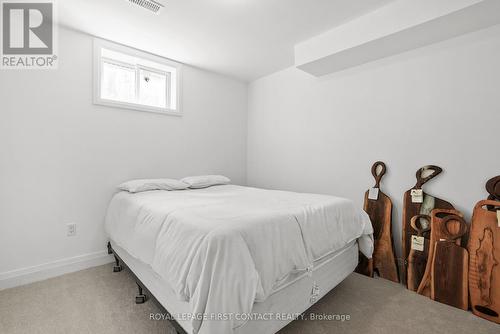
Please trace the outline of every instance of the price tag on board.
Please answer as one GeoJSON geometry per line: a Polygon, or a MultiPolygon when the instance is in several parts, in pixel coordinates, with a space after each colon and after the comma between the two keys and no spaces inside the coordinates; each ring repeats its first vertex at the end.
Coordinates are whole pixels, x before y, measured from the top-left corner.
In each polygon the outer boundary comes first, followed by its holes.
{"type": "Polygon", "coordinates": [[[369,188],[368,199],[373,200],[377,200],[379,195],[379,188],[371,188],[370,190],[369,188]]]}
{"type": "Polygon", "coordinates": [[[412,189],[411,191],[412,203],[423,203],[423,190],[421,189],[412,189]]]}
{"type": "Polygon", "coordinates": [[[424,249],[424,241],[425,243],[424,237],[412,235],[411,242],[411,249],[413,249],[419,251],[423,251],[424,249]]]}

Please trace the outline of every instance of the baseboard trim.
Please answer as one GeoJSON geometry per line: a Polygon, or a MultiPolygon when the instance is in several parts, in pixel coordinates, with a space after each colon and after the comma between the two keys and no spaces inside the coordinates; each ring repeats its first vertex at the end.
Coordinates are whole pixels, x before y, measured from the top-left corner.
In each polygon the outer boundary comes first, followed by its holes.
{"type": "Polygon", "coordinates": [[[0,290],[2,290],[35,282],[40,281],[65,274],[113,262],[112,256],[108,255],[106,250],[97,252],[91,253],[63,259],[35,266],[23,268],[7,272],[0,273],[0,290]]]}

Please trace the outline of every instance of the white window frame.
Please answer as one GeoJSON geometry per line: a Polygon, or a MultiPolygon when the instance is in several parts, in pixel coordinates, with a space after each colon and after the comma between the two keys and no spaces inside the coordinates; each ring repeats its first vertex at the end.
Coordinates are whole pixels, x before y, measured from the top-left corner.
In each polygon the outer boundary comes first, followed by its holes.
{"type": "MultiPolygon", "coordinates": [[[[151,54],[118,44],[96,38],[94,38],[93,89],[93,103],[97,105],[143,111],[176,116],[182,116],[182,64],[151,54]],[[170,81],[171,73],[160,69],[153,68],[150,66],[143,65],[139,62],[131,68],[130,64],[121,62],[118,60],[105,57],[102,57],[101,51],[103,48],[130,56],[150,61],[176,69],[176,109],[163,108],[119,101],[106,99],[101,98],[101,86],[102,60],[125,67],[136,69],[136,79],[138,80],[140,69],[160,74],[167,75],[167,80],[170,81]]],[[[167,101],[171,101],[171,85],[167,85],[167,90],[166,94],[167,101]]],[[[139,86],[137,83],[136,88],[136,96],[139,96],[139,86]]]]}

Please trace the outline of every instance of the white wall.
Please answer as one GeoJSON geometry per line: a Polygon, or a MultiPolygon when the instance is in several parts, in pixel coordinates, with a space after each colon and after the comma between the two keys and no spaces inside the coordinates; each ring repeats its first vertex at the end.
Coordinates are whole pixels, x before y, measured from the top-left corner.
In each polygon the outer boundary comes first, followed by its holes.
{"type": "Polygon", "coordinates": [[[76,256],[102,254],[106,240],[103,229],[103,218],[108,203],[118,182],[134,178],[168,177],[178,178],[193,174],[222,173],[232,178],[235,183],[245,183],[246,174],[247,84],[185,65],[184,71],[183,104],[184,117],[178,117],[92,105],[92,37],[60,28],[59,53],[59,69],[46,71],[0,71],[0,279],[27,272],[23,270],[6,275],[7,272],[76,256]],[[66,237],[66,223],[77,222],[77,237],[66,237]]]}
{"type": "Polygon", "coordinates": [[[484,186],[487,179],[500,173],[500,151],[498,146],[500,130],[500,26],[485,30],[317,79],[293,67],[257,80],[249,85],[248,152],[247,180],[249,185],[262,187],[331,194],[351,198],[361,207],[365,190],[374,185],[370,170],[373,162],[380,159],[386,162],[389,169],[381,187],[392,198],[395,205],[395,221],[394,232],[399,250],[401,234],[402,194],[415,184],[415,171],[425,164],[436,164],[444,168],[444,173],[428,183],[426,190],[452,202],[469,217],[476,201],[486,197],[484,186]]]}
{"type": "Polygon", "coordinates": [[[399,244],[402,193],[415,184],[414,173],[418,167],[429,163],[441,165],[446,171],[428,185],[429,192],[453,202],[470,217],[472,207],[477,200],[485,197],[484,184],[489,177],[500,174],[500,157],[497,146],[500,120],[499,86],[500,80],[500,26],[317,79],[292,67],[251,83],[248,92],[248,141],[247,136],[247,85],[232,79],[186,66],[184,73],[183,101],[184,117],[176,117],[92,105],[92,37],[71,31],[60,29],[59,69],[54,71],[0,71],[0,289],[2,279],[10,279],[48,266],[32,267],[43,264],[65,264],[87,258],[102,257],[106,240],[103,230],[103,216],[116,184],[127,179],[145,177],[181,177],[192,174],[224,173],[238,183],[263,187],[332,194],[352,198],[361,207],[364,190],[373,185],[369,167],[378,158],[387,162],[389,170],[381,186],[395,201],[395,237],[399,244]],[[69,221],[77,223],[77,237],[66,237],[66,225],[69,221]]]}

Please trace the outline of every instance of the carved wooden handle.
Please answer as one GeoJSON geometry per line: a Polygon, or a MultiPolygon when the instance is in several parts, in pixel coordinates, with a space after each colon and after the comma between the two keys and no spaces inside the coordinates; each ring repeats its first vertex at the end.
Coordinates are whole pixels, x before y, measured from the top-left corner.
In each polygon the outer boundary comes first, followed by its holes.
{"type": "Polygon", "coordinates": [[[378,161],[374,163],[371,170],[373,176],[374,176],[376,183],[374,187],[376,188],[380,188],[380,182],[383,176],[386,172],[386,167],[385,163],[381,161],[378,161]],[[381,169],[379,173],[377,173],[377,170],[380,165],[381,169]]]}
{"type": "Polygon", "coordinates": [[[486,189],[489,194],[490,194],[492,198],[500,199],[500,175],[499,175],[487,181],[486,185],[486,189]]]}
{"type": "Polygon", "coordinates": [[[500,201],[490,200],[482,200],[477,203],[474,209],[475,210],[479,209],[485,206],[493,208],[498,208],[500,211],[500,201]]]}
{"type": "Polygon", "coordinates": [[[468,227],[465,221],[462,217],[455,215],[449,215],[442,220],[442,228],[443,234],[446,238],[447,241],[453,241],[459,238],[460,238],[467,233],[468,229],[468,227]],[[459,231],[455,233],[451,232],[448,225],[451,222],[459,222],[459,231]]]}
{"type": "Polygon", "coordinates": [[[423,214],[418,214],[420,215],[413,216],[410,221],[410,224],[412,228],[416,231],[418,236],[422,236],[423,234],[424,233],[430,230],[431,218],[430,216],[423,214]],[[417,227],[417,222],[420,222],[421,219],[427,220],[429,224],[427,228],[423,228],[421,224],[421,222],[417,227]]]}
{"type": "Polygon", "coordinates": [[[442,168],[438,166],[432,165],[428,165],[419,169],[416,173],[417,182],[414,188],[419,189],[421,188],[423,184],[424,184],[441,173],[442,172],[442,168]],[[422,177],[423,172],[431,169],[432,173],[426,177],[422,177]]]}
{"type": "Polygon", "coordinates": [[[431,219],[435,217],[441,219],[443,219],[450,215],[453,215],[463,217],[463,213],[455,209],[444,209],[436,208],[431,211],[431,219]]]}

